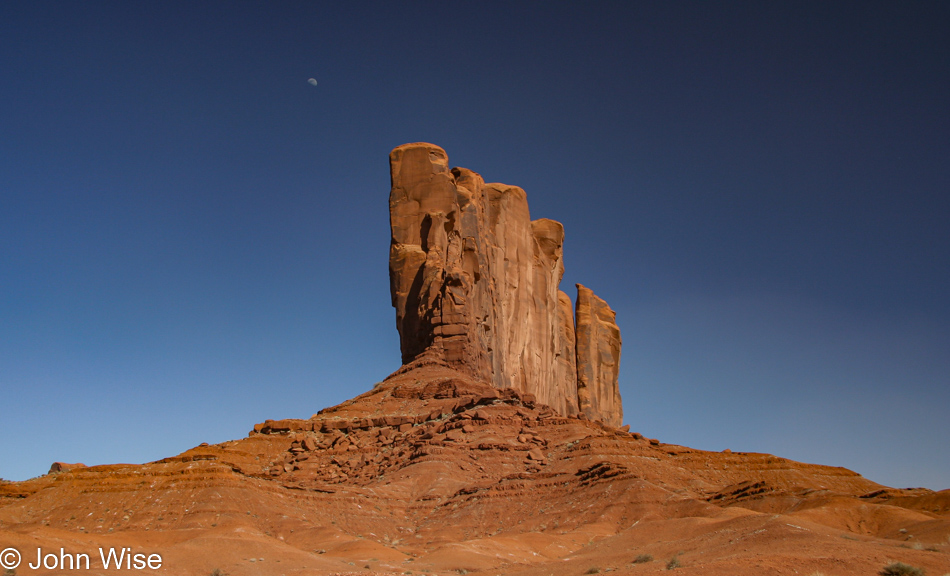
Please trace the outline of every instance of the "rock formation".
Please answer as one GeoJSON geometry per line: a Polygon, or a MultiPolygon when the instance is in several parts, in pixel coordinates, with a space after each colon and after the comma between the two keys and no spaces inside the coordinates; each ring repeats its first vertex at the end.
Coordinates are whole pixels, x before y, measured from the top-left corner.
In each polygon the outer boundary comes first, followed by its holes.
{"type": "Polygon", "coordinates": [[[62,472],[66,472],[72,470],[86,467],[86,465],[81,463],[75,463],[53,462],[48,473],[53,474],[62,472]]]}
{"type": "Polygon", "coordinates": [[[614,419],[603,417],[606,423],[616,426],[621,426],[622,414],[621,400],[617,388],[621,341],[619,329],[615,321],[615,312],[589,289],[579,284],[576,311],[577,396],[580,410],[589,417],[595,419],[601,415],[618,416],[614,419]]]}
{"type": "Polygon", "coordinates": [[[227,572],[236,576],[314,576],[422,574],[652,574],[682,564],[684,574],[874,574],[896,559],[937,575],[950,573],[950,490],[890,489],[843,468],[800,463],[767,454],[700,450],[665,443],[621,427],[617,375],[621,342],[613,311],[587,288],[578,285],[576,316],[569,297],[557,289],[562,270],[563,228],[551,220],[529,221],[523,190],[483,182],[474,172],[447,169],[445,153],[432,145],[414,144],[393,151],[393,237],[391,274],[405,366],[366,392],[305,419],[264,420],[243,439],[199,445],[180,454],[145,464],[95,465],[54,463],[49,474],[21,482],[0,481],[0,541],[5,563],[35,549],[61,552],[45,554],[39,576],[72,570],[82,551],[123,546],[126,552],[159,553],[166,573],[195,576],[227,572]]]}
{"type": "Polygon", "coordinates": [[[563,225],[547,218],[531,221],[525,191],[518,187],[485,182],[479,174],[463,168],[449,168],[447,153],[433,144],[415,143],[397,147],[390,155],[391,181],[390,209],[391,227],[390,273],[392,301],[396,311],[403,363],[440,363],[501,388],[533,395],[565,416],[581,413],[613,425],[621,425],[622,411],[617,381],[621,339],[611,309],[584,287],[578,298],[578,326],[583,322],[582,340],[575,337],[575,323],[569,296],[558,289],[563,273],[563,225]]]}

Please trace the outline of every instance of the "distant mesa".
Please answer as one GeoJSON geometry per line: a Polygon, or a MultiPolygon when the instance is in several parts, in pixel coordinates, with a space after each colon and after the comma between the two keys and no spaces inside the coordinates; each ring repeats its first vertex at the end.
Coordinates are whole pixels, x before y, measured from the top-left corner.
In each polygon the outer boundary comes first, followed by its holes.
{"type": "Polygon", "coordinates": [[[497,387],[532,395],[566,417],[580,413],[613,426],[621,426],[623,414],[618,384],[621,338],[613,310],[590,290],[579,284],[575,310],[568,295],[558,289],[564,271],[563,256],[564,226],[550,219],[530,220],[526,192],[519,187],[485,182],[479,174],[464,168],[449,168],[447,152],[431,143],[410,143],[395,148],[390,155],[391,180],[390,209],[391,232],[390,269],[392,303],[396,310],[403,364],[408,367],[439,363],[497,387]]]}
{"type": "Polygon", "coordinates": [[[72,470],[86,467],[86,465],[81,463],[74,463],[54,462],[51,466],[48,473],[51,474],[65,472],[72,470]]]}

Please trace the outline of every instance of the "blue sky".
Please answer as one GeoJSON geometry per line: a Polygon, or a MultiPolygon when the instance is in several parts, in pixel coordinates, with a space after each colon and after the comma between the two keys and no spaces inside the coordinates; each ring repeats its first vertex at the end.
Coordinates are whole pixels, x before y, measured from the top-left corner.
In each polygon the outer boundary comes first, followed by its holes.
{"type": "Polygon", "coordinates": [[[18,480],[45,473],[52,461],[143,462],[170,456],[197,444],[237,438],[266,418],[305,417],[366,390],[399,366],[398,338],[388,292],[388,151],[404,142],[427,141],[445,147],[452,163],[527,190],[532,216],[559,219],[566,227],[564,290],[585,283],[616,309],[624,340],[620,379],[627,424],[650,437],[703,449],[768,452],[807,462],[845,466],[887,485],[950,488],[950,112],[950,10],[942,3],[647,3],[555,4],[538,11],[534,3],[343,3],[51,3],[3,3],[0,13],[0,403],[6,430],[0,437],[0,477],[18,480]]]}

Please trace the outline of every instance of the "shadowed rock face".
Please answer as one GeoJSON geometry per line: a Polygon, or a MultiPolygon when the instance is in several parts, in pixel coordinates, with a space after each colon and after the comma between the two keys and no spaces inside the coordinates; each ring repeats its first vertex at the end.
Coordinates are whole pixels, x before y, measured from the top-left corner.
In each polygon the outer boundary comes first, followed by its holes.
{"type": "Polygon", "coordinates": [[[392,302],[396,310],[403,363],[442,363],[502,389],[510,388],[533,395],[562,414],[571,415],[583,411],[588,417],[619,425],[623,417],[617,383],[620,347],[619,331],[608,306],[591,293],[584,300],[585,327],[583,342],[575,337],[575,326],[570,297],[557,288],[563,275],[563,225],[547,218],[531,221],[525,192],[521,188],[495,183],[486,184],[479,174],[463,168],[449,168],[447,153],[433,144],[417,143],[397,147],[390,155],[392,186],[390,198],[391,231],[390,272],[392,302]],[[578,383],[583,382],[584,392],[579,396],[578,383]]]}

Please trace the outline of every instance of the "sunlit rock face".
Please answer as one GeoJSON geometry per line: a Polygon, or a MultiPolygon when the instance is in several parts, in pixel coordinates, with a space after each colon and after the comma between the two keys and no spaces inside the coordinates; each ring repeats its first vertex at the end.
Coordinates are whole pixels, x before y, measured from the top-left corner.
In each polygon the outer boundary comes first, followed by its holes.
{"type": "Polygon", "coordinates": [[[621,343],[620,331],[617,325],[615,312],[589,289],[578,283],[577,287],[576,320],[577,393],[580,410],[592,419],[599,419],[610,425],[617,426],[622,425],[622,406],[617,384],[618,378],[621,343]]]}
{"type": "Polygon", "coordinates": [[[391,178],[390,211],[391,230],[390,271],[392,303],[396,311],[403,363],[441,363],[503,389],[512,388],[523,394],[531,394],[564,415],[580,414],[615,425],[621,424],[622,411],[617,383],[621,340],[613,313],[606,303],[581,286],[577,303],[577,331],[570,298],[558,288],[564,271],[563,258],[564,229],[560,223],[545,218],[531,221],[525,191],[515,186],[485,182],[479,174],[463,168],[450,168],[446,152],[433,144],[415,143],[397,147],[390,155],[391,178]]]}

